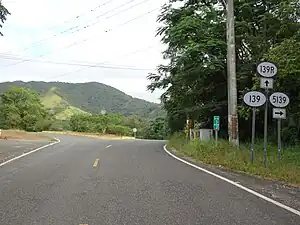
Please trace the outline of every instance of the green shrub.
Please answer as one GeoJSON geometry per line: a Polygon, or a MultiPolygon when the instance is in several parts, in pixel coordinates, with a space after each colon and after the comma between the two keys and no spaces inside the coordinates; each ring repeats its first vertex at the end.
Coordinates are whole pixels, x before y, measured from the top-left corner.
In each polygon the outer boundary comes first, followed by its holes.
{"type": "Polygon", "coordinates": [[[128,136],[132,135],[132,130],[128,127],[127,127],[120,125],[109,124],[107,128],[106,133],[111,134],[117,135],[128,136]]]}

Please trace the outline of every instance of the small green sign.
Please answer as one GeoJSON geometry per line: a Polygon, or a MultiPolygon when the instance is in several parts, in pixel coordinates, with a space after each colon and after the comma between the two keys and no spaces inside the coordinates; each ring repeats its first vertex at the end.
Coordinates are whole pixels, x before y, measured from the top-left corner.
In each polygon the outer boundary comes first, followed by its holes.
{"type": "Polygon", "coordinates": [[[213,129],[215,130],[219,130],[220,128],[220,116],[214,116],[213,119],[213,129]]]}

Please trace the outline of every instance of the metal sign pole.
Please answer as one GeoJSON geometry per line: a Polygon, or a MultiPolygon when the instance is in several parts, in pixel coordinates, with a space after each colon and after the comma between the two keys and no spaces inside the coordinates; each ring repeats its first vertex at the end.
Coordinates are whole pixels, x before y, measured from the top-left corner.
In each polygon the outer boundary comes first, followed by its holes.
{"type": "Polygon", "coordinates": [[[252,109],[252,128],[251,147],[251,161],[253,164],[254,160],[254,151],[255,133],[255,129],[256,111],[256,107],[258,107],[263,106],[266,102],[267,101],[266,97],[263,93],[256,91],[250,91],[245,94],[243,98],[244,103],[251,107],[252,109]]]}
{"type": "Polygon", "coordinates": [[[277,149],[278,157],[279,162],[281,159],[281,147],[282,149],[281,142],[281,121],[282,119],[286,119],[286,110],[287,109],[283,108],[288,106],[290,101],[288,96],[286,94],[279,92],[274,92],[270,97],[270,102],[274,107],[278,107],[277,108],[273,108],[273,118],[276,119],[277,119],[277,131],[278,151],[277,149]]]}
{"type": "Polygon", "coordinates": [[[264,124],[264,166],[266,169],[267,165],[267,143],[268,115],[268,109],[269,89],[273,89],[273,81],[272,77],[276,76],[276,75],[278,71],[277,67],[274,63],[270,62],[261,62],[256,66],[256,71],[259,75],[264,77],[260,79],[260,87],[266,90],[266,98],[267,100],[265,105],[264,124]]]}
{"type": "Polygon", "coordinates": [[[215,130],[215,139],[217,145],[218,142],[218,130],[215,130]]]}
{"type": "Polygon", "coordinates": [[[267,88],[266,90],[266,102],[265,106],[264,123],[264,166],[266,169],[267,165],[267,136],[268,120],[268,96],[269,92],[267,88]]]}
{"type": "Polygon", "coordinates": [[[251,145],[251,161],[252,165],[254,161],[254,150],[255,134],[255,126],[256,114],[256,110],[253,106],[252,111],[252,130],[251,145]]]}
{"type": "Polygon", "coordinates": [[[278,119],[277,123],[278,131],[278,159],[280,162],[281,158],[281,119],[278,119]]]}

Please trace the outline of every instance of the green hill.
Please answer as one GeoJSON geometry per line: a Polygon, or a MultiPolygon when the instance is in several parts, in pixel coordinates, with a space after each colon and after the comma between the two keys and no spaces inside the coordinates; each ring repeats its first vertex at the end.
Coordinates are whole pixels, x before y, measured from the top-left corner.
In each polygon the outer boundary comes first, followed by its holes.
{"type": "Polygon", "coordinates": [[[11,86],[31,88],[40,94],[43,103],[47,109],[55,113],[56,117],[60,119],[65,119],[76,113],[99,113],[103,110],[105,110],[109,113],[119,113],[126,116],[133,115],[149,118],[155,118],[164,115],[164,112],[159,104],[152,103],[138,98],[134,98],[115,88],[104,84],[95,82],[83,83],[73,83],[32,81],[30,82],[14,81],[16,82],[10,82],[0,83],[0,93],[4,91],[11,86]]]}
{"type": "Polygon", "coordinates": [[[42,95],[41,99],[46,108],[53,113],[54,113],[56,118],[62,120],[70,118],[73,114],[79,114],[88,113],[78,108],[71,105],[61,96],[59,91],[56,87],[52,87],[46,94],[42,95]]]}

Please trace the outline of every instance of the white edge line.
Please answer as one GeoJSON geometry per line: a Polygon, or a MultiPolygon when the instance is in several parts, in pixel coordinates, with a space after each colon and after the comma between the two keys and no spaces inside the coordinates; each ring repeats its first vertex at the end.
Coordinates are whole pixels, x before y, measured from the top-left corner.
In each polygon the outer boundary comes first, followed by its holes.
{"type": "Polygon", "coordinates": [[[269,202],[288,211],[300,216],[300,211],[297,210],[283,204],[265,196],[242,185],[226,178],[212,172],[200,167],[195,165],[180,158],[176,156],[167,150],[166,145],[164,145],[164,151],[172,157],[188,165],[204,172],[218,178],[235,186],[243,190],[269,202]]]}
{"type": "Polygon", "coordinates": [[[109,148],[113,145],[109,145],[104,148],[109,148]]]}
{"type": "Polygon", "coordinates": [[[1,167],[11,162],[21,158],[28,155],[41,150],[45,148],[49,147],[56,144],[60,143],[60,140],[56,138],[53,138],[57,141],[51,143],[38,148],[31,151],[25,153],[19,156],[13,158],[0,164],[0,168],[1,167]]]}

